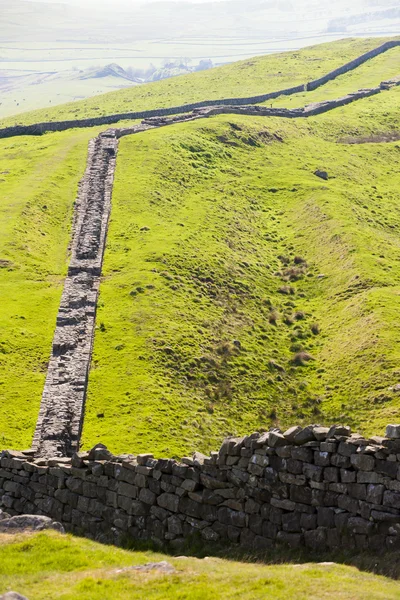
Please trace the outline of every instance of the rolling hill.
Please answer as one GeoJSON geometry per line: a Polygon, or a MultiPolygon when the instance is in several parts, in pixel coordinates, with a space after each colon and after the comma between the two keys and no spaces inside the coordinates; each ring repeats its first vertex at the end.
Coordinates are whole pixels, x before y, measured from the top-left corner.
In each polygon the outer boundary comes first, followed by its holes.
{"type": "MultiPolygon", "coordinates": [[[[86,448],[99,440],[115,451],[150,451],[172,455],[213,448],[224,435],[313,420],[326,424],[343,420],[367,433],[376,433],[399,413],[398,324],[400,210],[398,206],[399,173],[398,108],[400,89],[396,89],[303,121],[226,115],[142,133],[120,141],[111,220],[104,263],[83,439],[86,448]],[[327,179],[316,176],[317,170],[327,172],[327,179]]],[[[105,127],[2,140],[0,271],[2,296],[0,373],[2,446],[26,447],[30,444],[38,410],[68,255],[74,198],[85,167],[87,142],[105,127]]],[[[263,93],[311,80],[376,46],[381,40],[346,40],[292,53],[254,59],[177,79],[124,90],[78,103],[19,115],[20,123],[83,117],[217,98],[263,93]]],[[[343,94],[397,75],[399,48],[394,49],[307,95],[276,99],[274,103],[289,107],[343,94]]]]}

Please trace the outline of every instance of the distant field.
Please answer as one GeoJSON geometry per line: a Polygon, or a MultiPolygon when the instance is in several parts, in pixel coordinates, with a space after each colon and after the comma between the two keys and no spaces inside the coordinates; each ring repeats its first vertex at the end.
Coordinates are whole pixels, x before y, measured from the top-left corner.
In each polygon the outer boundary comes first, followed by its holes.
{"type": "Polygon", "coordinates": [[[369,433],[378,433],[398,413],[399,399],[388,389],[400,380],[398,343],[400,278],[399,255],[400,210],[398,204],[400,150],[398,143],[353,145],[339,143],[342,137],[398,130],[400,89],[303,122],[226,116],[140,134],[121,141],[113,200],[113,209],[106,253],[84,433],[86,447],[100,440],[116,451],[145,451],[179,455],[198,448],[213,450],[225,434],[241,434],[264,427],[305,422],[347,422],[369,433]],[[313,174],[316,168],[326,169],[331,177],[326,183],[313,174]]]}
{"type": "Polygon", "coordinates": [[[215,557],[199,558],[188,556],[175,557],[153,552],[128,551],[90,541],[86,539],[45,532],[33,535],[2,536],[0,550],[0,593],[13,589],[35,600],[130,600],[147,598],[153,600],[252,600],[256,599],[291,600],[325,600],[333,596],[345,600],[394,600],[398,598],[399,583],[387,577],[380,576],[349,566],[329,562],[323,563],[303,562],[301,558],[292,559],[293,564],[265,564],[261,562],[230,560],[215,557]],[[166,561],[174,571],[168,574],[158,570],[147,572],[134,569],[146,564],[166,561]]]}
{"type": "MultiPolygon", "coordinates": [[[[351,60],[386,41],[389,38],[371,38],[367,39],[347,39],[327,44],[309,47],[295,52],[283,53],[253,58],[207,71],[122,90],[84,100],[78,103],[71,103],[56,107],[39,110],[0,120],[0,127],[16,123],[28,124],[40,121],[49,121],[80,118],[155,108],[174,106],[201,100],[257,95],[297,85],[318,77],[351,60]]],[[[375,71],[374,80],[380,77],[378,67],[375,71]]]]}

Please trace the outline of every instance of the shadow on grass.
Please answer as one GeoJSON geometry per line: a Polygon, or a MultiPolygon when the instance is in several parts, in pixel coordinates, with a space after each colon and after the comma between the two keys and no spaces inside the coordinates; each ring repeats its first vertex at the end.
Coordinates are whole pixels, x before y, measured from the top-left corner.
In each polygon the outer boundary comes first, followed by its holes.
{"type": "Polygon", "coordinates": [[[136,540],[129,538],[124,539],[121,545],[124,549],[136,551],[146,551],[161,552],[172,557],[185,556],[201,559],[208,556],[245,563],[258,563],[266,565],[282,565],[331,562],[342,565],[355,567],[362,571],[384,576],[396,580],[400,579],[400,551],[391,551],[383,550],[379,555],[370,551],[364,551],[345,549],[334,551],[313,551],[305,548],[297,549],[288,548],[282,545],[267,551],[257,551],[247,548],[242,548],[235,544],[229,545],[205,542],[199,537],[193,536],[175,548],[168,543],[153,541],[136,540]]]}

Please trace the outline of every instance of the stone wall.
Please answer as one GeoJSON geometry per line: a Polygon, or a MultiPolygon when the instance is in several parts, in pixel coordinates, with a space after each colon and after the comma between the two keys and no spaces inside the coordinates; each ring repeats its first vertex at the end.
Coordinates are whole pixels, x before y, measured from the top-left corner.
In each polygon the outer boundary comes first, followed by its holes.
{"type": "Polygon", "coordinates": [[[320,426],[294,427],[283,433],[276,429],[243,437],[225,439],[219,451],[206,456],[197,453],[180,461],[154,458],[151,454],[114,456],[101,444],[87,453],[76,453],[71,458],[37,459],[29,452],[1,452],[0,494],[2,509],[11,514],[43,514],[62,523],[67,530],[105,541],[120,542],[125,535],[135,539],[152,539],[170,543],[176,547],[195,533],[207,541],[237,543],[255,550],[269,549],[278,542],[293,547],[304,546],[319,550],[339,548],[380,551],[400,547],[400,426],[388,426],[386,438],[374,437],[370,439],[351,433],[348,427],[334,426],[329,429],[320,426]]]}
{"type": "Polygon", "coordinates": [[[233,98],[217,100],[209,100],[167,108],[123,113],[85,119],[81,119],[56,122],[45,122],[24,126],[18,125],[0,129],[0,139],[16,136],[27,135],[39,135],[51,131],[64,131],[76,127],[80,128],[114,124],[122,120],[128,120],[145,119],[153,117],[161,117],[190,112],[201,108],[215,106],[242,106],[261,103],[285,95],[291,95],[301,92],[315,89],[334,79],[340,75],[353,70],[370,59],[400,45],[400,40],[390,40],[322,77],[307,83],[281,90],[261,95],[250,97],[233,98]]]}
{"type": "Polygon", "coordinates": [[[50,360],[32,447],[37,456],[66,456],[77,450],[81,433],[94,333],[97,301],[99,289],[102,263],[111,206],[111,197],[118,141],[113,131],[102,134],[90,142],[86,172],[80,186],[75,208],[71,259],[58,313],[50,360]]]}
{"type": "MultiPolygon", "coordinates": [[[[32,447],[37,456],[69,456],[78,449],[83,422],[95,327],[96,311],[103,257],[105,248],[118,143],[120,137],[164,126],[225,113],[262,116],[303,117],[321,113],[336,107],[380,92],[382,86],[369,90],[362,90],[337,100],[313,104],[301,109],[272,109],[260,106],[228,107],[222,106],[198,109],[192,113],[169,117],[154,117],[143,120],[141,124],[122,129],[111,129],[101,134],[89,143],[88,165],[80,186],[74,214],[74,226],[71,261],[65,283],[57,319],[50,360],[32,447]]],[[[385,82],[383,89],[400,84],[400,80],[385,82]]]]}

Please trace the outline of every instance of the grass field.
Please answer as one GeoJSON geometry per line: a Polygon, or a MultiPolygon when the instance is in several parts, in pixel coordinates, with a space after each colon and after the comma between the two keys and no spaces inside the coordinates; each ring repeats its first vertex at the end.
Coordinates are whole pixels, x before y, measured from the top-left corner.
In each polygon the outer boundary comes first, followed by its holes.
{"type": "Polygon", "coordinates": [[[293,559],[293,564],[279,565],[245,562],[209,557],[204,558],[172,557],[152,552],[133,552],[105,546],[86,540],[53,533],[42,533],[34,535],[2,536],[0,548],[0,593],[10,590],[17,591],[35,600],[130,600],[146,598],[152,599],[229,600],[233,599],[248,600],[260,599],[287,600],[326,600],[333,597],[343,600],[394,600],[399,598],[399,583],[388,578],[361,571],[356,568],[333,563],[309,563],[293,559]],[[165,561],[175,570],[171,573],[135,571],[132,567],[165,561]]]}
{"type": "MultiPolygon", "coordinates": [[[[368,38],[366,39],[347,39],[305,48],[298,51],[258,57],[234,63],[206,71],[113,92],[88,99],[51,108],[46,108],[10,117],[0,120],[0,128],[17,123],[28,124],[43,121],[51,121],[82,118],[134,111],[173,106],[210,99],[217,99],[258,95],[298,85],[319,77],[383,43],[389,38],[368,38]]],[[[371,61],[373,65],[377,59],[377,67],[371,67],[369,71],[373,84],[379,83],[386,76],[385,69],[389,66],[390,74],[394,69],[396,60],[376,58],[371,61]]],[[[391,56],[397,56],[391,50],[391,56]]]]}
{"type": "MultiPolygon", "coordinates": [[[[296,422],[344,420],[366,432],[379,433],[388,421],[395,420],[400,402],[389,389],[399,381],[398,360],[399,229],[398,188],[399,143],[352,145],[340,143],[350,137],[390,134],[399,130],[398,88],[306,121],[225,117],[179,125],[126,138],[121,141],[97,327],[84,433],[86,447],[100,440],[116,451],[149,451],[178,455],[194,449],[215,449],[225,434],[296,422]],[[326,169],[331,177],[326,183],[313,174],[316,168],[326,169]]],[[[87,142],[105,127],[1,141],[0,272],[1,285],[0,446],[20,448],[29,447],[36,421],[68,255],[73,204],[85,165],[87,142]]],[[[214,92],[226,96],[253,73],[260,92],[273,87],[275,72],[289,79],[295,70],[303,80],[318,63],[323,73],[381,42],[375,39],[340,42],[287,55],[271,56],[208,72],[140,88],[149,91],[149,107],[158,105],[164,85],[173,86],[175,100],[165,96],[166,103],[190,101],[191,89],[212,91],[214,73],[225,73],[214,92]],[[197,76],[205,85],[189,88],[197,76]]],[[[395,49],[307,96],[337,95],[394,76],[399,49],[395,49]]],[[[121,93],[96,99],[102,111],[118,111],[121,93]]],[[[52,118],[60,118],[56,110],[69,111],[67,106],[50,111],[52,118]]],[[[89,105],[80,103],[86,116],[89,105]]],[[[243,93],[256,92],[248,86],[243,93]]]]}
{"type": "Polygon", "coordinates": [[[350,145],[338,142],[347,135],[362,135],[397,130],[399,89],[304,122],[226,116],[145,133],[121,140],[104,268],[84,433],[86,447],[100,440],[116,451],[145,451],[178,455],[195,449],[214,450],[225,434],[244,434],[258,428],[296,423],[345,421],[367,433],[379,433],[385,424],[396,417],[400,401],[388,388],[398,383],[399,263],[399,143],[350,145]],[[314,175],[316,168],[327,169],[330,179],[326,182],[314,175]]]}

